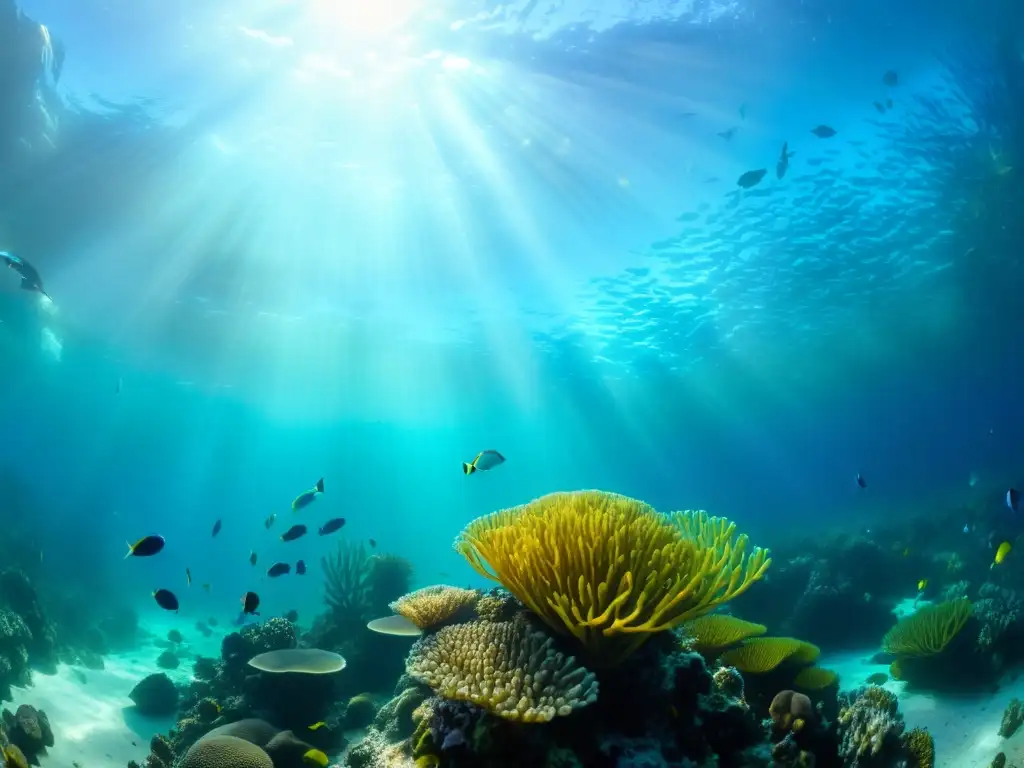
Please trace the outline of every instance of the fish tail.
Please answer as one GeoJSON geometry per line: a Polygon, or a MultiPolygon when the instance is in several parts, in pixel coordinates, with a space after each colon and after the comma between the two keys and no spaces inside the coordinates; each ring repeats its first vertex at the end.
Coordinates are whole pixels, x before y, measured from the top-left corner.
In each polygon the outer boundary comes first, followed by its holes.
{"type": "Polygon", "coordinates": [[[315,490],[319,493],[324,493],[324,479],[320,478],[315,486],[315,490]]]}
{"type": "Polygon", "coordinates": [[[464,474],[469,475],[476,471],[475,464],[472,464],[464,462],[463,461],[462,466],[464,474]]]}
{"type": "Polygon", "coordinates": [[[126,545],[128,546],[128,551],[124,558],[125,559],[132,556],[134,552],[134,550],[132,544],[126,541],[126,545]]]}

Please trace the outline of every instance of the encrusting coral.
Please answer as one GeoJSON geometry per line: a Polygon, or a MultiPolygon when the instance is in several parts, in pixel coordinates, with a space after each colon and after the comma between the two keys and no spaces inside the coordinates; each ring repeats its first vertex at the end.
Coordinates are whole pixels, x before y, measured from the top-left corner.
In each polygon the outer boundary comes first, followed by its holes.
{"type": "Polygon", "coordinates": [[[473,608],[481,594],[475,590],[445,585],[434,585],[419,589],[405,595],[390,603],[389,607],[395,613],[408,619],[420,629],[427,629],[446,622],[461,612],[473,608]]]}
{"type": "Polygon", "coordinates": [[[476,621],[446,627],[417,641],[411,652],[407,665],[409,675],[427,684],[445,698],[470,702],[502,718],[527,722],[541,722],[566,715],[597,700],[598,686],[594,675],[554,648],[553,639],[531,628],[524,620],[507,622],[476,621]]]}
{"type": "Polygon", "coordinates": [[[555,631],[571,633],[581,642],[589,656],[608,665],[621,662],[653,635],[702,615],[742,593],[763,576],[771,561],[766,550],[755,548],[747,555],[747,540],[729,521],[698,512],[679,512],[668,518],[641,501],[602,491],[556,492],[521,506],[492,513],[472,521],[459,536],[454,546],[482,576],[499,582],[555,631]]]}
{"type": "Polygon", "coordinates": [[[972,605],[969,599],[963,598],[927,606],[900,620],[883,638],[882,647],[886,652],[899,657],[912,657],[931,656],[939,654],[963,628],[972,616],[972,605]]]}

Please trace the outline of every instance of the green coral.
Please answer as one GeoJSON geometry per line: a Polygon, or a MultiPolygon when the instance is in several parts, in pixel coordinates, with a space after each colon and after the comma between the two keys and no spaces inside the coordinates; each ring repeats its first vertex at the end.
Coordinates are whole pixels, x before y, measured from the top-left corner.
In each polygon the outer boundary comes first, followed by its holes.
{"type": "Polygon", "coordinates": [[[881,647],[886,652],[899,657],[920,657],[933,656],[942,652],[966,624],[972,615],[972,605],[969,599],[961,598],[925,607],[902,619],[884,636],[881,647]]]}

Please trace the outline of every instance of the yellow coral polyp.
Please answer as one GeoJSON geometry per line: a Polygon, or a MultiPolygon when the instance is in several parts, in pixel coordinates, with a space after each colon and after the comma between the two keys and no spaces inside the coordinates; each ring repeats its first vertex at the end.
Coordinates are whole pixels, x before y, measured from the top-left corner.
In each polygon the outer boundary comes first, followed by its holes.
{"type": "Polygon", "coordinates": [[[725,614],[710,614],[685,622],[682,627],[685,633],[693,639],[693,645],[696,650],[703,652],[726,647],[742,641],[750,637],[763,634],[767,628],[763,625],[749,622],[734,616],[725,614]]]}
{"type": "Polygon", "coordinates": [[[499,583],[556,631],[574,634],[592,658],[609,664],[623,660],[650,636],[705,614],[742,593],[763,576],[771,562],[767,551],[756,547],[747,555],[747,540],[729,521],[699,512],[681,512],[665,517],[641,501],[597,490],[549,494],[525,505],[488,514],[469,523],[454,546],[480,574],[499,583]]]}
{"type": "Polygon", "coordinates": [[[972,615],[973,607],[969,599],[961,598],[924,607],[912,614],[901,619],[883,638],[882,647],[884,651],[895,656],[910,657],[927,657],[940,653],[964,627],[972,615]]]}
{"type": "Polygon", "coordinates": [[[525,722],[545,722],[597,701],[598,684],[594,675],[576,663],[575,659],[555,650],[553,639],[531,628],[524,620],[505,622],[476,621],[448,626],[419,640],[413,647],[407,662],[407,670],[410,676],[427,684],[443,698],[468,701],[504,719],[525,722]]]}
{"type": "Polygon", "coordinates": [[[481,595],[475,590],[445,585],[433,585],[416,590],[401,597],[388,605],[393,612],[409,620],[421,630],[436,626],[450,619],[461,611],[472,607],[481,595]]]}
{"type": "Polygon", "coordinates": [[[720,658],[720,663],[735,667],[741,671],[754,674],[763,674],[771,671],[787,660],[806,664],[814,661],[821,651],[815,646],[792,637],[759,637],[749,639],[741,646],[725,652],[720,658]]]}

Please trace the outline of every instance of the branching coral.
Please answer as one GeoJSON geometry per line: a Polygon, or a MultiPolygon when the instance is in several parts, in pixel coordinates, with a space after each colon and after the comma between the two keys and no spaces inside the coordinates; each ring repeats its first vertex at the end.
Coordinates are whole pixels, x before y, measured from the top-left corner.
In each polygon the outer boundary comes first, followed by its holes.
{"type": "Polygon", "coordinates": [[[461,612],[471,608],[477,601],[481,594],[474,590],[445,585],[434,585],[411,592],[390,603],[391,610],[409,620],[420,629],[426,629],[442,624],[461,612]]]}
{"type": "Polygon", "coordinates": [[[530,628],[526,622],[517,620],[509,622],[477,621],[449,626],[419,640],[412,649],[407,665],[410,676],[424,682],[445,698],[471,702],[505,719],[532,722],[549,721],[597,700],[598,684],[593,674],[576,664],[575,659],[554,650],[552,638],[530,628]]]}
{"type": "Polygon", "coordinates": [[[838,733],[841,739],[840,756],[846,765],[857,766],[861,758],[899,753],[904,748],[901,739],[905,727],[902,716],[899,712],[896,696],[882,688],[873,686],[840,695],[840,710],[838,718],[838,733]]]}
{"type": "Polygon", "coordinates": [[[990,651],[1003,636],[1020,618],[1022,603],[1016,591],[988,582],[980,587],[977,600],[973,603],[973,612],[980,624],[978,644],[983,650],[990,651]]]}
{"type": "Polygon", "coordinates": [[[589,655],[605,663],[617,663],[637,649],[651,634],[664,631],[704,614],[740,594],[762,577],[770,563],[767,551],[757,548],[746,554],[747,536],[737,534],[734,523],[699,512],[681,512],[667,518],[643,502],[599,490],[551,494],[519,507],[499,511],[472,521],[456,541],[455,547],[481,575],[499,582],[556,631],[572,633],[583,645],[589,655]]]}
{"type": "Polygon", "coordinates": [[[883,638],[882,647],[885,652],[898,656],[913,657],[933,656],[941,652],[963,628],[972,615],[972,603],[966,599],[959,599],[924,607],[899,621],[883,638]]]}

